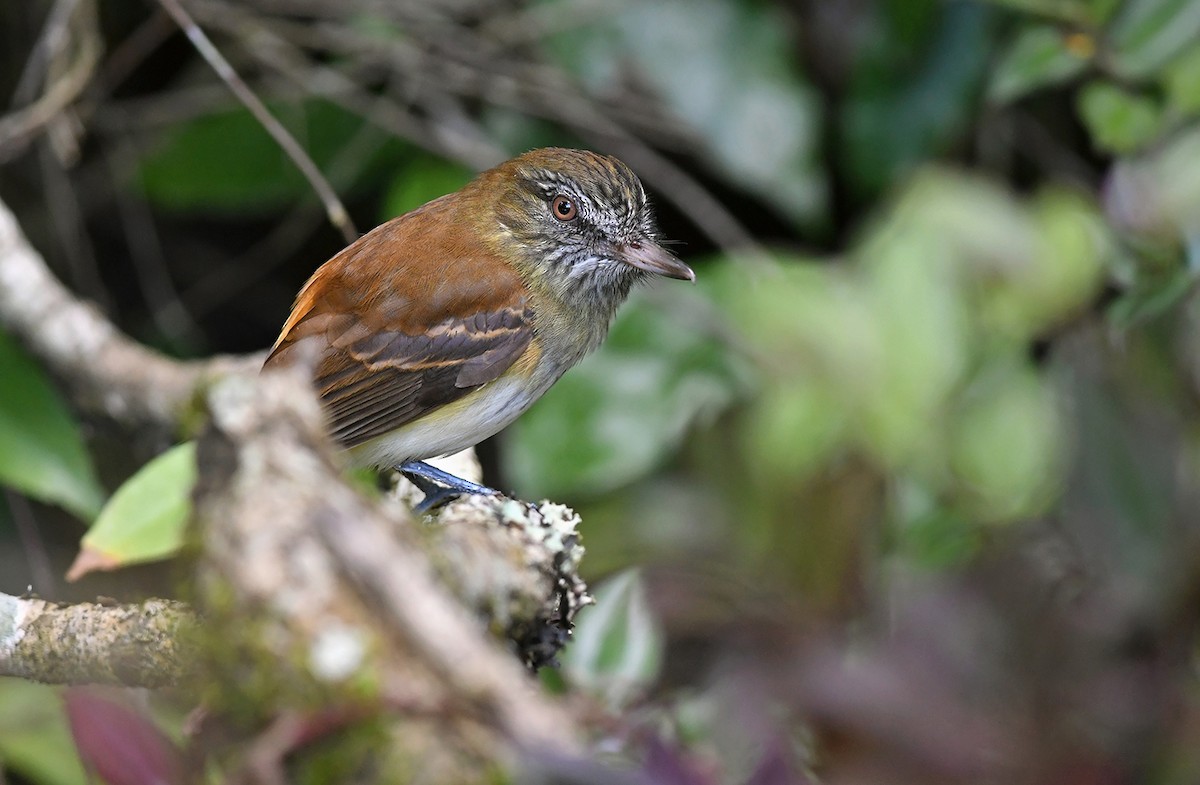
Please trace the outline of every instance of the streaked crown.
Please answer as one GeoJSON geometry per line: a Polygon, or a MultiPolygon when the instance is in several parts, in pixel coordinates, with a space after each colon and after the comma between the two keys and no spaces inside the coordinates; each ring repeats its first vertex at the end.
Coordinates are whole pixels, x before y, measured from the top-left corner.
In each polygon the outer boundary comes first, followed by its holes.
{"type": "Polygon", "coordinates": [[[510,251],[512,263],[530,275],[550,278],[565,295],[568,288],[585,287],[601,290],[605,295],[623,299],[632,284],[645,274],[622,258],[623,248],[658,242],[658,231],[642,184],[630,168],[616,158],[585,151],[559,148],[546,148],[528,152],[482,175],[480,181],[489,185],[503,184],[491,192],[499,194],[496,203],[497,230],[505,237],[501,245],[510,251]]]}

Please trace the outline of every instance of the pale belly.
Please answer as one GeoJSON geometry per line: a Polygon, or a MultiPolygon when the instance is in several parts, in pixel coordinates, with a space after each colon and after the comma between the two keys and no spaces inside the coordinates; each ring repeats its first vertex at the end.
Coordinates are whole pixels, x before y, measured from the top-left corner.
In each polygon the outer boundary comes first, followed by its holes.
{"type": "Polygon", "coordinates": [[[556,380],[556,376],[541,385],[531,386],[528,380],[502,378],[483,386],[451,404],[397,429],[350,449],[354,463],[365,466],[389,467],[410,460],[420,460],[454,454],[497,433],[523,413],[556,380]]]}

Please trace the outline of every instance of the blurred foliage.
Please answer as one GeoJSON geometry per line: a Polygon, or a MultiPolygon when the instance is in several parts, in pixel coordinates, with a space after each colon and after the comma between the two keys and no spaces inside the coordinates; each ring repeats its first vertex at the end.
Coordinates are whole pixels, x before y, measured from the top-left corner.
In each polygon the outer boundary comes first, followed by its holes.
{"type": "MultiPolygon", "coordinates": [[[[599,3],[581,0],[435,4],[426,16],[348,5],[324,21],[346,37],[320,45],[326,25],[307,31],[310,79],[273,71],[272,48],[218,15],[204,20],[367,225],[461,186],[486,149],[502,155],[545,144],[584,145],[627,156],[647,182],[669,233],[699,274],[696,288],[662,282],[624,308],[602,350],[571,372],[501,439],[491,470],[526,497],[547,496],[578,507],[598,590],[599,607],[585,611],[561,672],[566,687],[620,717],[604,729],[608,757],[658,783],[804,782],[815,760],[824,782],[1195,782],[1200,775],[1200,695],[1193,670],[1200,574],[1200,397],[1200,4],[1190,0],[881,0],[841,3],[705,0],[599,3]],[[400,108],[430,135],[401,142],[377,120],[400,108]],[[766,250],[722,246],[712,228],[732,220],[766,250]],[[324,80],[337,67],[371,99],[354,103],[324,80]]],[[[337,246],[313,237],[312,193],[262,129],[230,99],[192,106],[195,71],[151,60],[97,118],[73,183],[107,266],[145,243],[127,219],[138,202],[151,214],[184,313],[199,282],[222,277],[228,298],[200,320],[214,347],[269,344],[298,285],[337,246]],[[99,190],[113,154],[133,135],[142,146],[108,192],[99,190]]],[[[0,341],[0,481],[90,520],[103,501],[78,425],[30,359],[0,341]]],[[[177,502],[189,481],[176,452],[149,466],[113,497],[86,543],[125,562],[169,552],[178,535],[177,502]]],[[[5,765],[33,782],[76,782],[64,729],[16,687],[0,694],[0,725],[11,707],[45,747],[0,744],[5,765]]],[[[98,275],[114,292],[87,289],[86,255],[66,241],[49,256],[127,326],[164,305],[122,281],[145,279],[147,263],[98,275]]],[[[23,210],[23,224],[56,238],[71,210],[47,218],[21,197],[20,178],[39,182],[38,166],[17,160],[0,196],[23,210]]],[[[295,33],[284,11],[266,11],[264,25],[295,33]]],[[[168,59],[195,62],[177,40],[168,59]]]]}
{"type": "Polygon", "coordinates": [[[59,700],[59,689],[49,686],[8,679],[0,683],[0,764],[8,776],[18,775],[32,782],[50,785],[82,785],[88,781],[72,743],[70,730],[59,700]]]}
{"type": "Polygon", "coordinates": [[[657,678],[662,665],[662,632],[648,605],[644,583],[635,570],[627,570],[608,579],[595,590],[596,612],[587,615],[575,628],[572,645],[567,649],[563,659],[563,673],[568,684],[596,695],[614,710],[622,709],[645,693],[657,678]]]}
{"type": "MultiPolygon", "coordinates": [[[[269,214],[299,202],[316,200],[310,186],[293,163],[251,114],[245,109],[235,108],[202,116],[169,130],[141,163],[138,176],[146,198],[161,208],[182,211],[269,214]]],[[[361,188],[375,186],[413,151],[404,144],[362,124],[361,118],[325,100],[313,99],[273,107],[312,158],[337,183],[361,188]]]]}
{"type": "Polygon", "coordinates": [[[103,496],[77,423],[60,396],[35,362],[30,358],[4,333],[0,331],[0,483],[40,500],[57,504],[88,521],[99,511],[103,496]]]}
{"type": "Polygon", "coordinates": [[[836,267],[793,264],[755,284],[746,285],[744,274],[728,266],[712,278],[715,296],[745,335],[760,336],[755,347],[770,360],[762,398],[748,413],[740,464],[758,479],[755,494],[803,481],[851,451],[860,451],[882,470],[940,500],[945,511],[975,525],[1021,519],[1046,511],[1062,481],[1062,436],[1055,396],[1027,355],[1030,338],[1077,313],[1095,295],[1109,243],[1103,224],[1085,202],[1061,193],[1047,193],[1027,208],[987,183],[933,172],[917,180],[847,262],[836,267]]]}
{"type": "MultiPolygon", "coordinates": [[[[817,111],[815,96],[798,71],[795,53],[786,35],[787,22],[781,9],[753,3],[732,3],[721,0],[664,0],[652,3],[619,3],[613,13],[597,17],[595,23],[575,27],[546,40],[553,54],[585,84],[602,93],[621,82],[621,68],[634,69],[704,141],[703,153],[732,181],[758,192],[771,195],[771,205],[794,219],[813,219],[824,203],[821,173],[815,162],[817,111]]],[[[588,12],[589,0],[569,0],[557,4],[557,13],[588,12]]]]}
{"type": "Polygon", "coordinates": [[[991,46],[991,18],[984,7],[971,3],[943,3],[938,0],[918,0],[912,3],[883,2],[869,27],[848,75],[851,85],[837,132],[844,134],[843,164],[850,187],[864,197],[877,197],[920,162],[951,147],[964,131],[987,67],[991,46]]]}
{"type": "Polygon", "coordinates": [[[750,379],[744,365],[702,329],[680,329],[681,318],[686,324],[689,305],[685,300],[666,310],[642,296],[626,306],[612,328],[603,351],[588,359],[557,383],[554,394],[544,399],[504,444],[504,469],[520,493],[554,496],[574,493],[597,494],[611,491],[647,474],[677,449],[687,432],[698,422],[710,421],[749,389],[750,379]]]}

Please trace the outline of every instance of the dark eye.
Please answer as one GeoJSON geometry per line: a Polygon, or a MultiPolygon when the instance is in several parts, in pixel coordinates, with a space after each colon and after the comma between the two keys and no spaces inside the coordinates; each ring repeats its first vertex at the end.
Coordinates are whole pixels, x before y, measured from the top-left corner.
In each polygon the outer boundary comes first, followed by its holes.
{"type": "Polygon", "coordinates": [[[551,203],[551,211],[555,218],[560,221],[567,222],[576,218],[577,214],[577,208],[573,200],[567,196],[561,194],[554,197],[551,203]]]}

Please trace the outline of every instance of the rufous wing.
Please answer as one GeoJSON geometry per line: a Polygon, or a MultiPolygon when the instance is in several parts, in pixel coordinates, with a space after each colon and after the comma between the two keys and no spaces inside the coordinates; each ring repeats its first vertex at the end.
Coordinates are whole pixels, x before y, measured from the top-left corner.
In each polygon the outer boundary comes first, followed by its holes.
{"type": "Polygon", "coordinates": [[[429,206],[374,230],[328,262],[304,286],[265,368],[315,356],[314,383],[331,419],[332,435],[349,448],[395,430],[501,376],[527,349],[533,337],[532,312],[523,283],[509,266],[479,249],[452,242],[436,242],[437,235],[423,231],[422,222],[431,217],[429,206]]]}

